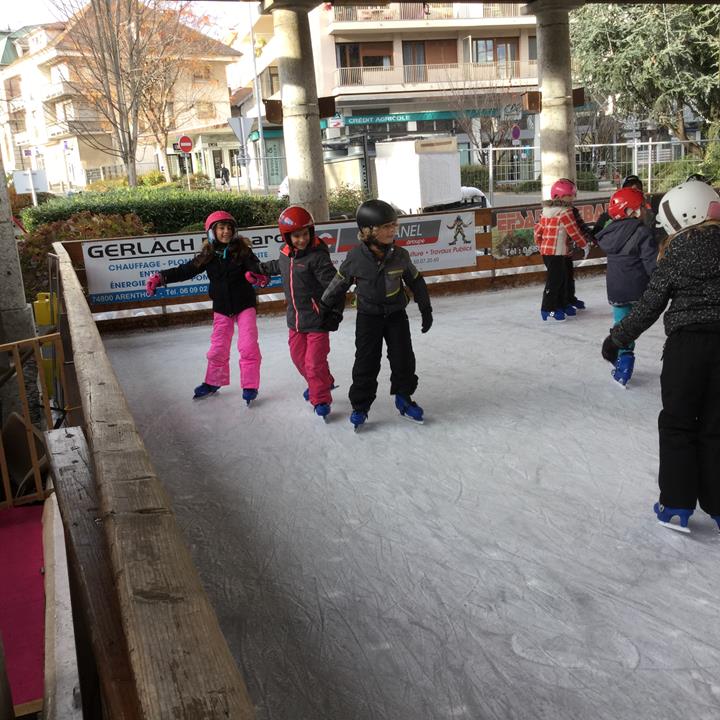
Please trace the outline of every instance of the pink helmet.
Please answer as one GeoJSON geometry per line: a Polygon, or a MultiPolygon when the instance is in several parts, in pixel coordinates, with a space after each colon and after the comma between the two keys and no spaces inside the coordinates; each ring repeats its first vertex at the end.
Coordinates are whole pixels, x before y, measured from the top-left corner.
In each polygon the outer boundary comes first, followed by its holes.
{"type": "Polygon", "coordinates": [[[236,229],[237,223],[234,217],[226,211],[215,211],[208,216],[205,221],[205,229],[207,233],[213,228],[216,223],[221,222],[230,222],[236,229]]]}
{"type": "Polygon", "coordinates": [[[577,191],[576,185],[573,181],[566,178],[561,178],[551,185],[551,199],[554,200],[564,196],[575,196],[577,191]]]}

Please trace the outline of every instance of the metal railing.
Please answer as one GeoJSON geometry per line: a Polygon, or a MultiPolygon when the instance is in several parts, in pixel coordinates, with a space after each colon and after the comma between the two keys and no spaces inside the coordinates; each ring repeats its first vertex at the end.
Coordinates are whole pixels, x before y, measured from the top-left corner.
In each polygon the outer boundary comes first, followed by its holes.
{"type": "Polygon", "coordinates": [[[423,65],[409,65],[378,67],[362,67],[338,68],[335,72],[335,82],[337,87],[350,86],[404,85],[429,84],[450,85],[454,90],[500,81],[522,80],[530,84],[537,83],[537,61],[509,61],[488,63],[451,63],[423,65]]]}
{"type": "Polygon", "coordinates": [[[337,6],[333,8],[333,18],[335,22],[375,22],[424,20],[456,20],[513,17],[521,17],[520,5],[512,3],[392,3],[385,5],[337,6]]]}

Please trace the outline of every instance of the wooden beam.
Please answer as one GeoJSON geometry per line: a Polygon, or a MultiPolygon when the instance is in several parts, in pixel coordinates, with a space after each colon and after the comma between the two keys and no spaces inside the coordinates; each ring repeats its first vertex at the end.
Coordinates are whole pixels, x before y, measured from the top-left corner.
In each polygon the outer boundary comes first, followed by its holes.
{"type": "Polygon", "coordinates": [[[99,519],[106,533],[111,570],[138,698],[144,716],[156,720],[209,720],[216,719],[252,720],[255,710],[199,578],[164,489],[156,475],[133,420],[68,255],[60,243],[55,243],[78,383],[100,506],[99,519]]]}

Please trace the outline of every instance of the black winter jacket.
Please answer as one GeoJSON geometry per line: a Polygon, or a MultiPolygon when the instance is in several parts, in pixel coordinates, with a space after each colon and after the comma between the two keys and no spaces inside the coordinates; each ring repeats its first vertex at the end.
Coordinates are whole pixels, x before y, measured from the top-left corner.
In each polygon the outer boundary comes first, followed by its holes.
{"type": "Polygon", "coordinates": [[[298,332],[321,332],[320,300],[324,291],[330,283],[336,273],[327,245],[316,237],[308,247],[301,251],[293,250],[286,244],[282,250],[278,260],[261,263],[260,268],[263,273],[269,275],[281,275],[287,306],[287,321],[288,327],[298,332]]]}
{"type": "Polygon", "coordinates": [[[625,347],[639,336],[657,320],[670,300],[670,306],[663,317],[667,336],[682,328],[709,328],[720,325],[720,225],[703,225],[683,231],[671,240],[664,257],[659,262],[641,299],[628,316],[611,330],[611,336],[617,347],[625,347]]]}
{"type": "Polygon", "coordinates": [[[605,228],[597,233],[596,242],[607,255],[607,266],[606,279],[608,300],[611,305],[625,305],[639,300],[646,288],[651,274],[656,267],[658,250],[653,231],[637,218],[627,218],[610,222],[605,228]]]}
{"type": "Polygon", "coordinates": [[[322,296],[323,304],[334,307],[354,282],[356,286],[357,308],[358,312],[376,315],[389,315],[405,308],[409,302],[404,290],[405,284],[410,288],[421,312],[431,310],[431,304],[425,281],[412,262],[409,254],[404,247],[396,245],[391,246],[383,258],[376,257],[366,243],[362,242],[350,250],[340,268],[322,296]]]}
{"type": "Polygon", "coordinates": [[[215,251],[216,246],[224,251],[224,247],[219,243],[204,249],[189,261],[177,267],[161,271],[164,284],[186,281],[206,271],[209,282],[209,295],[213,303],[214,312],[230,317],[256,305],[256,296],[255,291],[245,278],[246,271],[259,272],[259,260],[249,248],[244,238],[236,237],[228,244],[226,253],[215,251]]]}

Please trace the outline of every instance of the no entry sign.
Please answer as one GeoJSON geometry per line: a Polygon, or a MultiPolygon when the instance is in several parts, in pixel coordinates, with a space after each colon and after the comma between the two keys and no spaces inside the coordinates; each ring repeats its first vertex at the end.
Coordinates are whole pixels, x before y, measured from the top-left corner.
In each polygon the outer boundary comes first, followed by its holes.
{"type": "Polygon", "coordinates": [[[193,145],[192,139],[188,136],[181,136],[178,141],[178,146],[181,151],[185,153],[189,153],[192,151],[193,145]]]}

